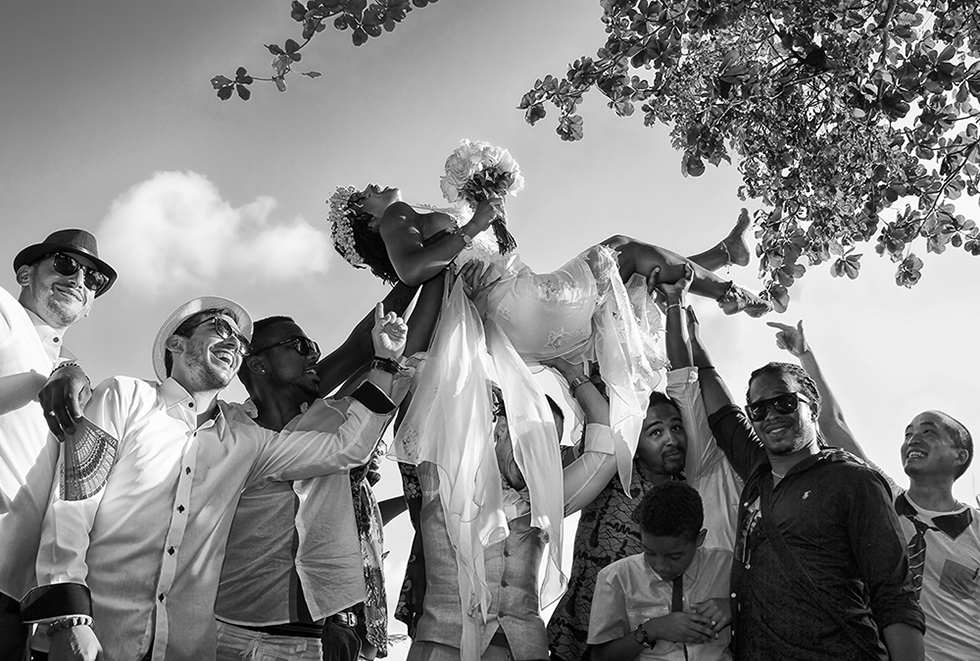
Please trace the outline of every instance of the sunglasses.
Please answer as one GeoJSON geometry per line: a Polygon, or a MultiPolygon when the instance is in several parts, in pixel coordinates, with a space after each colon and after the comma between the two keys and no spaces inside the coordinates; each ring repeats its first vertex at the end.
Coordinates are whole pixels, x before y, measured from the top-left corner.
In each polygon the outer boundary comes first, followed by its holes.
{"type": "Polygon", "coordinates": [[[67,254],[58,252],[53,254],[53,260],[52,264],[55,271],[61,275],[67,276],[71,276],[75,274],[81,269],[83,272],[83,280],[85,287],[98,294],[108,285],[109,279],[106,275],[95,269],[83,265],[77,260],[67,254]]]}
{"type": "Polygon", "coordinates": [[[302,356],[307,357],[313,355],[318,359],[321,354],[319,346],[316,342],[305,336],[295,336],[259,349],[252,350],[253,355],[273,348],[278,346],[291,345],[294,350],[302,356]]]}
{"type": "Polygon", "coordinates": [[[203,320],[189,326],[185,329],[188,333],[197,327],[210,322],[213,323],[213,328],[217,335],[223,339],[234,337],[238,343],[238,352],[243,356],[247,356],[252,352],[250,343],[246,337],[234,327],[224,318],[220,316],[215,316],[203,320]]]}
{"type": "Polygon", "coordinates": [[[797,410],[799,405],[800,400],[808,404],[812,401],[801,393],[793,392],[762,400],[747,404],[745,407],[746,414],[750,421],[755,422],[759,422],[765,419],[769,412],[770,407],[780,414],[789,414],[797,410]]]}

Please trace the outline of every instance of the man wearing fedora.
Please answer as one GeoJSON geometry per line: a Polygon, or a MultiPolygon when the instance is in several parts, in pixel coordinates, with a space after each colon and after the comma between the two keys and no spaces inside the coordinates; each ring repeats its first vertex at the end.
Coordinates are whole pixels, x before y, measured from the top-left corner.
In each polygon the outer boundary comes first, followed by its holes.
{"type": "MultiPolygon", "coordinates": [[[[347,398],[312,408],[290,428],[278,433],[241,422],[237,413],[216,398],[234,377],[250,347],[252,323],[245,309],[226,299],[204,296],[179,307],[164,324],[154,341],[153,364],[159,383],[117,376],[98,385],[85,409],[85,418],[104,432],[99,441],[111,467],[107,480],[72,500],[65,495],[79,490],[66,482],[52,490],[36,564],[39,584],[24,600],[24,620],[42,624],[51,640],[51,661],[97,658],[170,660],[214,659],[215,650],[214,604],[221,565],[235,508],[243,488],[254,480],[309,478],[351,468],[369,457],[395,405],[389,397],[396,382],[406,380],[381,369],[372,369],[366,382],[347,398]]],[[[385,315],[379,306],[371,336],[381,364],[399,359],[404,348],[407,327],[393,312],[385,315]]],[[[71,437],[64,445],[62,459],[66,466],[76,446],[71,437]]]]}
{"type": "Polygon", "coordinates": [[[57,442],[49,438],[37,394],[52,370],[74,358],[63,346],[64,335],[68,328],[88,315],[95,299],[105,293],[116,279],[116,272],[99,258],[95,236],[82,229],[64,229],[53,233],[42,242],[26,247],[16,255],[13,265],[21,290],[17,299],[0,287],[0,659],[17,659],[23,657],[27,631],[20,614],[19,601],[35,584],[34,562],[38,546],[41,524],[54,474],[58,451],[57,442]]]}

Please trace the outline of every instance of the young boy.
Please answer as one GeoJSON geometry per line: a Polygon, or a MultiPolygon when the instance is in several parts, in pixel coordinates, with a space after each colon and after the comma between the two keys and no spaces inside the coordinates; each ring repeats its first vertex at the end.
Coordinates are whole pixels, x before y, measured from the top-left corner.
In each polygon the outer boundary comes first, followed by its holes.
{"type": "Polygon", "coordinates": [[[702,528],[704,518],[702,501],[697,491],[683,482],[671,481],[654,486],[645,495],[638,509],[643,552],[612,563],[599,573],[591,610],[589,640],[593,661],[607,661],[624,659],[712,661],[732,659],[729,651],[731,612],[728,596],[732,553],[726,550],[701,548],[707,531],[702,528]]]}

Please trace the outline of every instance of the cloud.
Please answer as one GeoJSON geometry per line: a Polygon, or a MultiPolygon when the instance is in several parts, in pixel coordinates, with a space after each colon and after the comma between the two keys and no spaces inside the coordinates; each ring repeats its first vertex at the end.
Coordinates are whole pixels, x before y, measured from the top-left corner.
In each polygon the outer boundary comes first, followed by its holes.
{"type": "Polygon", "coordinates": [[[332,251],[327,233],[301,218],[286,222],[270,218],[277,204],[274,198],[263,196],[237,208],[222,198],[216,186],[203,175],[193,172],[157,172],[152,177],[134,186],[115,200],[97,232],[104,256],[120,274],[119,285],[150,293],[166,288],[211,286],[222,280],[234,279],[247,284],[294,280],[326,271],[332,251]]]}

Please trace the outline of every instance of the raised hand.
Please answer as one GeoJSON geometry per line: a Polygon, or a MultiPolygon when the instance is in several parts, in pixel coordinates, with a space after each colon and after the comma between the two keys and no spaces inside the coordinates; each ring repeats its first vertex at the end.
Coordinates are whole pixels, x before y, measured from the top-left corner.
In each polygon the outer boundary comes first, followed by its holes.
{"type": "Polygon", "coordinates": [[[555,357],[550,359],[541,360],[540,364],[555,370],[565,378],[569,383],[578,376],[587,376],[586,369],[586,363],[572,363],[561,357],[555,357]]]}
{"type": "Polygon", "coordinates": [[[475,233],[485,231],[496,218],[505,218],[504,202],[502,198],[495,197],[478,203],[472,217],[467,226],[472,225],[479,230],[475,233]]]}
{"type": "Polygon", "coordinates": [[[662,292],[668,304],[683,303],[687,292],[694,278],[694,271],[690,264],[685,263],[683,266],[682,276],[675,281],[671,282],[660,281],[657,285],[658,289],[662,292]]]}
{"type": "Polygon", "coordinates": [[[495,269],[493,264],[489,263],[485,264],[479,260],[471,260],[461,267],[458,275],[463,281],[467,288],[467,292],[471,294],[487,288],[499,281],[501,276],[495,274],[495,269]]]}
{"type": "Polygon", "coordinates": [[[794,356],[798,358],[810,350],[805,338],[803,327],[803,321],[799,320],[796,327],[791,326],[778,322],[767,322],[767,325],[777,330],[775,339],[777,347],[786,350],[794,356]]]}
{"type": "Polygon", "coordinates": [[[382,302],[378,302],[375,311],[375,322],[371,334],[376,357],[397,360],[403,353],[408,332],[408,327],[404,320],[393,312],[384,313],[384,307],[382,302]]]}
{"type": "Polygon", "coordinates": [[[89,380],[82,368],[75,363],[55,370],[38,393],[38,399],[44,412],[44,417],[52,434],[63,441],[66,434],[74,434],[74,422],[82,418],[84,407],[91,397],[92,392],[89,380]]]}
{"type": "Polygon", "coordinates": [[[723,629],[731,623],[732,619],[731,603],[729,598],[712,598],[705,601],[693,604],[692,607],[696,613],[710,619],[715,636],[723,629]]]}

